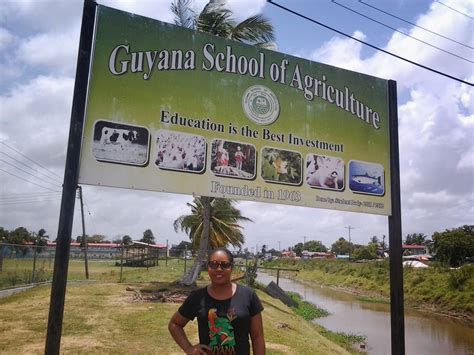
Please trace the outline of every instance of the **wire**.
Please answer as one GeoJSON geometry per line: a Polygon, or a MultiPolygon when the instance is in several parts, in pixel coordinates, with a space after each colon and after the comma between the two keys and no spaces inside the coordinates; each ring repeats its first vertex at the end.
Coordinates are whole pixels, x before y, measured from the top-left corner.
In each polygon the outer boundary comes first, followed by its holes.
{"type": "Polygon", "coordinates": [[[435,1],[456,12],[469,18],[474,19],[474,18],[458,10],[447,5],[440,1],[436,0],[435,1]]]}
{"type": "Polygon", "coordinates": [[[438,33],[430,30],[424,27],[418,25],[414,23],[400,17],[392,14],[379,8],[367,3],[362,0],[359,0],[360,3],[373,9],[380,12],[409,24],[418,28],[420,28],[428,32],[446,39],[453,42],[471,49],[474,49],[474,47],[470,46],[458,41],[438,33]]]}
{"type": "MultiPolygon", "coordinates": [[[[0,154],[2,154],[13,160],[26,167],[36,172],[37,173],[42,175],[50,179],[52,178],[52,177],[41,172],[31,167],[17,159],[4,152],[0,151],[0,154]]],[[[57,182],[62,184],[62,181],[56,178],[54,178],[57,182]]]]}
{"type": "Polygon", "coordinates": [[[30,158],[19,151],[2,141],[1,143],[10,149],[16,152],[40,167],[54,175],[62,180],[61,176],[60,176],[53,172],[48,169],[40,164],[31,159],[30,158]]]}
{"type": "Polygon", "coordinates": [[[394,31],[402,34],[408,37],[425,44],[431,47],[458,58],[465,61],[472,63],[474,63],[474,61],[471,61],[471,60],[451,52],[443,49],[413,36],[406,33],[372,18],[361,13],[336,1],[337,0],[331,0],[331,2],[347,10],[367,19],[390,29],[394,31]]]}
{"type": "Polygon", "coordinates": [[[0,162],[2,162],[23,172],[29,175],[34,177],[39,180],[55,186],[55,187],[59,187],[56,184],[46,180],[42,179],[41,178],[34,175],[25,170],[18,167],[0,158],[0,162]]]}
{"type": "Polygon", "coordinates": [[[28,195],[24,196],[8,197],[0,197],[0,202],[12,202],[28,200],[37,199],[49,198],[56,197],[61,197],[61,193],[60,192],[54,193],[51,192],[43,195],[28,195]]]}
{"type": "Polygon", "coordinates": [[[470,86],[474,86],[474,84],[455,77],[450,75],[431,68],[410,60],[388,51],[349,35],[345,33],[315,20],[276,3],[272,0],[267,0],[267,2],[279,8],[309,21],[326,28],[348,38],[350,38],[365,45],[402,60],[419,67],[446,77],[462,83],[466,84],[470,86]]]}
{"type": "Polygon", "coordinates": [[[12,173],[7,171],[0,168],[0,172],[1,171],[22,180],[35,185],[48,190],[50,190],[48,191],[58,192],[49,188],[38,184],[30,181],[12,173]]]}
{"type": "Polygon", "coordinates": [[[0,197],[0,199],[19,198],[22,197],[26,197],[31,196],[29,197],[40,196],[46,196],[56,194],[61,192],[62,191],[58,191],[56,192],[36,192],[28,193],[8,194],[9,195],[2,194],[0,197]]]}
{"type": "Polygon", "coordinates": [[[57,198],[40,199],[36,199],[20,201],[8,201],[4,202],[0,201],[0,206],[14,205],[21,204],[27,204],[41,202],[46,202],[59,201],[62,199],[59,197],[55,197],[57,198]]]}

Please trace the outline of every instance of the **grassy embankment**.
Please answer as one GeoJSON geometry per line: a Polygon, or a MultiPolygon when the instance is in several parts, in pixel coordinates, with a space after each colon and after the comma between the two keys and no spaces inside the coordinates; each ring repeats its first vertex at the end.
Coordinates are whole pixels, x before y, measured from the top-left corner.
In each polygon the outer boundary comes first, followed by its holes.
{"type": "MultiPolygon", "coordinates": [[[[439,266],[419,269],[413,268],[404,268],[404,298],[407,306],[462,317],[472,321],[474,317],[474,265],[467,265],[460,269],[453,270],[439,266]]],[[[389,266],[388,261],[378,261],[363,263],[355,263],[339,260],[301,260],[279,259],[265,264],[265,266],[291,268],[297,268],[301,270],[298,274],[288,273],[286,277],[316,284],[338,288],[357,293],[362,301],[381,302],[388,302],[390,293],[389,274],[389,266]]]]}
{"type": "MultiPolygon", "coordinates": [[[[61,345],[61,353],[87,354],[92,353],[113,353],[119,354],[138,353],[161,354],[178,354],[182,353],[170,337],[167,328],[167,322],[180,305],[171,303],[153,303],[135,302],[135,292],[126,290],[126,286],[137,280],[144,282],[159,280],[161,286],[178,278],[182,273],[182,261],[179,265],[173,260],[166,268],[162,262],[160,266],[148,269],[124,269],[125,284],[115,283],[120,269],[107,262],[91,263],[91,278],[103,282],[69,284],[67,289],[61,345]]],[[[0,353],[5,354],[30,353],[43,353],[49,307],[50,286],[44,285],[0,300],[0,353]]],[[[323,329],[303,319],[279,301],[272,298],[262,292],[257,291],[265,307],[263,314],[268,354],[348,354],[347,350],[331,341],[323,329]]],[[[79,279],[83,273],[83,263],[72,264],[69,269],[70,278],[79,279]]],[[[186,329],[192,342],[197,342],[197,323],[192,321],[186,329]]],[[[157,283],[143,284],[139,287],[158,287],[157,283]]]]}

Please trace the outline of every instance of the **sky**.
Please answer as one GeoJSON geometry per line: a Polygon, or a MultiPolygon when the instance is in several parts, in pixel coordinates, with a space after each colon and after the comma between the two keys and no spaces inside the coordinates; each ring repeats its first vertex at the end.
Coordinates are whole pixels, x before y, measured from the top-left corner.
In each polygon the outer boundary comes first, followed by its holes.
{"type": "MultiPolygon", "coordinates": [[[[284,11],[262,0],[230,0],[227,4],[239,20],[261,12],[275,27],[277,51],[284,53],[397,82],[399,131],[402,224],[402,236],[412,233],[423,233],[429,237],[435,232],[474,223],[474,90],[471,86],[405,62],[284,11]]],[[[0,226],[8,230],[22,226],[33,232],[44,227],[52,240],[56,240],[61,196],[60,190],[64,172],[83,1],[37,0],[1,0],[0,5],[0,226]]],[[[274,1],[356,38],[463,81],[474,82],[473,60],[474,6],[472,0],[414,1],[403,0],[379,1],[280,0],[274,1]],[[374,7],[396,16],[407,22],[377,11],[374,7]],[[401,31],[419,39],[404,36],[401,31]],[[372,21],[367,16],[388,26],[372,21]]],[[[329,247],[341,236],[359,244],[367,244],[372,236],[388,239],[388,218],[384,216],[301,207],[242,201],[236,206],[254,222],[242,223],[247,247],[252,250],[265,244],[268,248],[283,249],[303,241],[318,240],[329,247]]],[[[173,220],[190,212],[188,204],[193,196],[92,186],[83,186],[86,234],[104,234],[111,240],[127,234],[139,240],[146,229],[152,229],[157,242],[175,244],[189,238],[183,233],[173,231],[173,220]]],[[[100,4],[167,22],[174,22],[169,0],[102,0],[100,4]]],[[[81,234],[80,204],[76,200],[73,237],[81,234]]],[[[206,1],[200,0],[193,3],[196,10],[202,9],[206,1]]]]}

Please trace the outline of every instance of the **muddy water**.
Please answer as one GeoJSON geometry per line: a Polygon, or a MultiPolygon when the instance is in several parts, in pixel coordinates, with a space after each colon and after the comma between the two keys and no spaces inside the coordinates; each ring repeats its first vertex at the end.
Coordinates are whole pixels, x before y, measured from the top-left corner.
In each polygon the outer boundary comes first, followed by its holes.
{"type": "MultiPolygon", "coordinates": [[[[317,319],[315,322],[334,332],[343,332],[366,336],[368,340],[368,353],[379,355],[391,353],[390,306],[386,304],[377,304],[358,301],[353,295],[323,287],[311,286],[292,280],[280,278],[279,285],[285,290],[299,293],[304,299],[315,304],[331,313],[328,317],[317,319]]],[[[405,350],[407,355],[469,355],[474,355],[474,328],[461,322],[423,312],[405,310],[405,350]]],[[[276,281],[276,278],[264,273],[258,273],[258,281],[265,284],[271,281],[276,281]]]]}

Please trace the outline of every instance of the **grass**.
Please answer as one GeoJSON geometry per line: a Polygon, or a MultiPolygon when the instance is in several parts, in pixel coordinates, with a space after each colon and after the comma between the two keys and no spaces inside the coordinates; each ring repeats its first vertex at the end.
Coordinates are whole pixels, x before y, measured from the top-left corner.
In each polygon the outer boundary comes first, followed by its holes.
{"type": "MultiPolygon", "coordinates": [[[[65,354],[127,354],[131,353],[150,354],[183,354],[168,333],[167,326],[169,320],[180,304],[165,303],[135,302],[134,291],[127,291],[128,286],[144,288],[162,287],[179,278],[183,271],[183,263],[172,260],[166,267],[164,262],[154,268],[124,268],[124,284],[117,283],[120,270],[113,262],[90,262],[90,278],[101,282],[85,283],[69,283],[67,289],[62,331],[61,352],[65,354]]],[[[0,354],[37,354],[44,353],[44,349],[49,309],[50,285],[45,284],[0,300],[0,354]]],[[[265,335],[268,354],[346,354],[351,353],[338,343],[344,345],[344,341],[337,339],[338,344],[328,338],[332,333],[326,333],[323,328],[305,320],[279,301],[258,290],[258,294],[265,308],[263,314],[265,335]]],[[[83,262],[70,261],[69,270],[69,280],[85,280],[83,262]]],[[[197,343],[197,321],[188,323],[186,332],[193,343],[197,343]]],[[[206,276],[198,282],[201,286],[208,281],[206,276]]]]}
{"type": "MultiPolygon", "coordinates": [[[[166,267],[165,260],[160,260],[158,267],[144,268],[123,267],[122,282],[150,282],[159,279],[163,281],[171,281],[177,279],[183,274],[184,268],[184,261],[170,258],[166,267]]],[[[3,261],[3,269],[0,273],[0,289],[32,283],[32,275],[33,263],[32,259],[11,259],[5,258],[3,261]]],[[[93,280],[105,282],[120,282],[120,267],[116,265],[114,260],[92,260],[88,262],[89,276],[89,280],[93,280]]],[[[38,259],[36,266],[36,282],[52,281],[54,263],[46,259],[38,259]]],[[[70,259],[68,270],[68,280],[86,281],[84,260],[70,259]]],[[[186,266],[189,268],[192,262],[188,261],[186,266]]]]}
{"type": "MultiPolygon", "coordinates": [[[[404,286],[404,298],[406,305],[414,308],[434,310],[439,313],[443,313],[456,316],[470,320],[474,320],[474,265],[466,265],[459,269],[453,270],[436,264],[432,267],[420,269],[412,268],[404,268],[403,272],[404,286]]],[[[340,260],[302,260],[280,259],[265,264],[266,266],[290,268],[297,268],[301,270],[298,274],[288,273],[284,276],[316,284],[321,284],[332,287],[353,290],[363,293],[363,301],[388,302],[390,294],[389,269],[388,261],[376,261],[364,263],[352,263],[340,260]]]]}
{"type": "Polygon", "coordinates": [[[303,301],[301,296],[297,293],[293,292],[287,292],[291,299],[293,299],[298,305],[297,307],[293,307],[293,310],[304,319],[310,321],[319,318],[324,317],[329,315],[329,312],[307,301],[303,301]]]}

